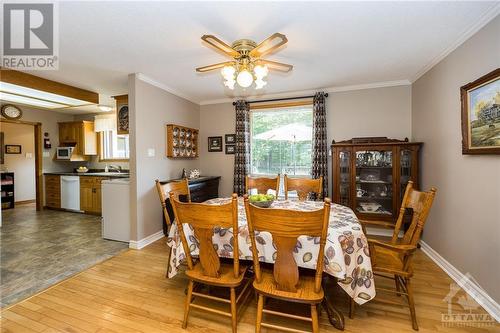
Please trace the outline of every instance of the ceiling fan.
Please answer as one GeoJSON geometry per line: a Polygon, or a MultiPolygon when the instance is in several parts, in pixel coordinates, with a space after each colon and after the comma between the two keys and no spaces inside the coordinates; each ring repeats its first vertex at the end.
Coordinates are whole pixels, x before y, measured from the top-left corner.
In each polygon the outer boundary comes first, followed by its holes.
{"type": "Polygon", "coordinates": [[[204,35],[200,38],[210,45],[233,59],[234,60],[196,68],[196,72],[207,72],[221,68],[221,73],[225,80],[224,85],[230,89],[234,89],[235,83],[244,88],[249,88],[255,80],[256,89],[260,89],[268,83],[263,80],[268,73],[268,69],[286,72],[292,70],[293,66],[288,64],[262,59],[262,57],[275,51],[289,41],[284,34],[279,33],[275,33],[259,44],[249,39],[241,39],[234,42],[230,46],[218,38],[212,35],[204,35]]]}

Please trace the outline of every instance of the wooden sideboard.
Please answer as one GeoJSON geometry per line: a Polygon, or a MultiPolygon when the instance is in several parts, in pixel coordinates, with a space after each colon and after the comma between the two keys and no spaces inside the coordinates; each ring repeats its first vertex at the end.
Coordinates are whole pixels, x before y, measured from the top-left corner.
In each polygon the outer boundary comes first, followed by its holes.
{"type": "MultiPolygon", "coordinates": [[[[189,180],[189,188],[192,202],[203,202],[210,199],[217,198],[219,195],[218,189],[221,176],[208,176],[189,180]]],[[[169,215],[172,221],[174,216],[172,208],[170,204],[169,199],[166,200],[167,210],[169,215]]],[[[159,182],[162,184],[165,184],[173,181],[177,181],[180,179],[173,179],[159,182]]],[[[163,220],[163,227],[164,233],[167,237],[168,233],[166,229],[166,224],[163,220]]],[[[179,199],[182,200],[182,195],[179,199]]]]}

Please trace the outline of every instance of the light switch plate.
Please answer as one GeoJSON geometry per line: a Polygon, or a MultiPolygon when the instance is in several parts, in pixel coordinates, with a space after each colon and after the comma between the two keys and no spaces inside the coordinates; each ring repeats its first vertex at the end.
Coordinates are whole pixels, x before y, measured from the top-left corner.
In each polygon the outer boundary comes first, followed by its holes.
{"type": "Polygon", "coordinates": [[[147,152],[148,157],[154,157],[155,155],[155,149],[153,148],[149,148],[148,147],[147,152]]]}
{"type": "Polygon", "coordinates": [[[42,155],[44,156],[42,157],[50,157],[50,152],[48,151],[44,151],[42,155]]]}

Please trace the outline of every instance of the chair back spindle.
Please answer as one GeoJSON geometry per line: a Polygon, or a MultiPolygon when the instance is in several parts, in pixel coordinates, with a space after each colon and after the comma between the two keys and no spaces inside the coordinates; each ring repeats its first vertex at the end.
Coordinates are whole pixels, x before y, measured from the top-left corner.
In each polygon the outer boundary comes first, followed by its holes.
{"type": "Polygon", "coordinates": [[[189,245],[182,225],[186,223],[190,225],[194,231],[195,240],[191,240],[197,242],[199,247],[199,259],[203,272],[204,276],[219,278],[221,263],[213,244],[212,239],[215,227],[229,228],[233,228],[233,259],[234,277],[237,278],[240,274],[238,253],[239,255],[238,238],[238,202],[237,195],[233,193],[231,202],[221,205],[212,205],[200,203],[183,203],[178,200],[174,192],[170,192],[170,198],[176,218],[176,223],[183,246],[188,265],[188,269],[193,269],[193,262],[189,245]]]}
{"type": "Polygon", "coordinates": [[[406,245],[417,245],[420,240],[421,234],[431,208],[437,190],[433,187],[427,192],[416,191],[413,187],[413,182],[409,181],[407,186],[405,192],[393,235],[391,241],[392,244],[397,244],[398,242],[399,233],[402,227],[405,214],[409,209],[411,212],[411,221],[406,230],[399,244],[406,245]]]}
{"type": "Polygon", "coordinates": [[[323,208],[315,211],[301,211],[281,209],[260,208],[250,204],[247,195],[245,197],[245,204],[249,233],[251,241],[255,273],[257,282],[260,282],[262,275],[260,265],[255,232],[269,232],[272,236],[273,242],[276,246],[277,252],[273,273],[275,282],[278,290],[296,292],[299,279],[299,272],[297,264],[293,256],[298,237],[302,235],[311,236],[320,238],[320,244],[317,261],[317,265],[315,277],[315,292],[321,291],[321,278],[323,270],[323,254],[326,241],[330,210],[331,201],[326,197],[323,208]]]}
{"type": "Polygon", "coordinates": [[[156,186],[162,208],[165,222],[169,228],[173,222],[173,220],[170,215],[167,208],[167,200],[169,200],[169,193],[174,192],[176,198],[178,201],[180,196],[185,196],[187,202],[191,202],[188,180],[187,178],[180,180],[162,184],[158,179],[154,181],[156,186]]]}

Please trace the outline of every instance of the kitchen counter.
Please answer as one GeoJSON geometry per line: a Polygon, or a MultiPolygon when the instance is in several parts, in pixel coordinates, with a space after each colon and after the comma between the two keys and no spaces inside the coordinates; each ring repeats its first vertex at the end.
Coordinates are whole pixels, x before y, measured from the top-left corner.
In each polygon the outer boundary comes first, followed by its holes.
{"type": "Polygon", "coordinates": [[[88,172],[84,173],[72,172],[47,172],[49,173],[44,173],[44,175],[51,175],[72,176],[88,176],[99,177],[120,178],[129,178],[130,174],[129,173],[121,172],[122,173],[114,172],[88,172]]]}

